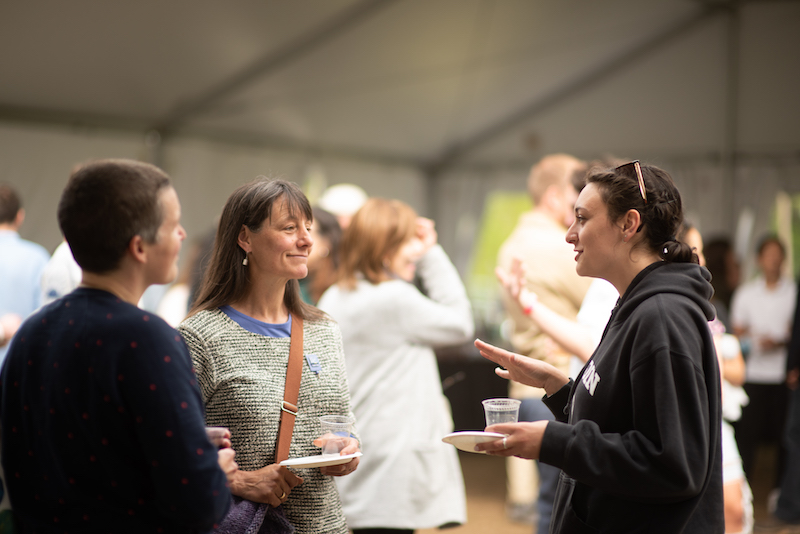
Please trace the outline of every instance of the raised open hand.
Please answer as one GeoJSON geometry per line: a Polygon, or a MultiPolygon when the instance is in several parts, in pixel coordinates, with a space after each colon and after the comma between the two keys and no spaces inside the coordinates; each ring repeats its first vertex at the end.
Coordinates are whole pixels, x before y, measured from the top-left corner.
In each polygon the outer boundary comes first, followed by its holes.
{"type": "Polygon", "coordinates": [[[481,355],[503,367],[495,370],[496,374],[501,377],[534,387],[543,388],[548,395],[552,395],[569,382],[569,378],[555,367],[547,363],[507,351],[486,343],[480,340],[475,340],[475,345],[479,350],[481,355]]]}
{"type": "Polygon", "coordinates": [[[522,262],[519,258],[513,258],[511,268],[507,271],[501,267],[497,267],[495,271],[496,276],[507,295],[518,304],[520,308],[526,315],[530,313],[533,307],[538,301],[537,295],[527,289],[525,279],[525,268],[522,262]]]}

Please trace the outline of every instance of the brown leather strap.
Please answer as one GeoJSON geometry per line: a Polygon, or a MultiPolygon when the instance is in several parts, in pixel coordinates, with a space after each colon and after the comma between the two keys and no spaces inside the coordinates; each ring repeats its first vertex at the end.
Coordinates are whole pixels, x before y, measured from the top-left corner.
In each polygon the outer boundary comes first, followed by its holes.
{"type": "Polygon", "coordinates": [[[297,406],[303,366],[303,320],[292,313],[290,349],[285,385],[284,398],[281,408],[281,416],[277,443],[275,464],[289,458],[289,452],[294,424],[298,410],[297,406]]]}

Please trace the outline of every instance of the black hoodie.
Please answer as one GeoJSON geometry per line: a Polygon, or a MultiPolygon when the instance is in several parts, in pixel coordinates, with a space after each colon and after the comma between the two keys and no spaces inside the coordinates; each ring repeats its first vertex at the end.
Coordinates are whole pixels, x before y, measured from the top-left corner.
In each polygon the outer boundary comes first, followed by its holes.
{"type": "Polygon", "coordinates": [[[551,533],[685,533],[712,534],[724,532],[720,437],[720,376],[708,321],[714,317],[708,271],[695,264],[656,262],[639,273],[616,305],[597,350],[573,383],[545,400],[558,419],[548,424],[543,438],[540,460],[562,469],[551,526],[551,533]]]}

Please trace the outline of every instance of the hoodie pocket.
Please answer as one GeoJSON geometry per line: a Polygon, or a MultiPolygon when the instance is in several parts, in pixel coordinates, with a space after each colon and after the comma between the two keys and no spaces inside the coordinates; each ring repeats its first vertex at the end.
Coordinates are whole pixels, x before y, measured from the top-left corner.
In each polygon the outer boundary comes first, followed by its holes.
{"type": "Polygon", "coordinates": [[[569,477],[562,471],[559,477],[559,483],[555,498],[550,532],[556,534],[590,534],[599,533],[600,530],[588,525],[577,516],[572,505],[572,499],[576,484],[575,480],[569,477]]]}

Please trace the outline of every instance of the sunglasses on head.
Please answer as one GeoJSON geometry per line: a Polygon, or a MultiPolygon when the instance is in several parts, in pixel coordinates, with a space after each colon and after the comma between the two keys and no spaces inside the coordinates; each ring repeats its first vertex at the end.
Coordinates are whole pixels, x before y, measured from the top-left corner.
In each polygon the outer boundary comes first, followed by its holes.
{"type": "Polygon", "coordinates": [[[634,168],[637,176],[638,182],[639,187],[642,198],[645,204],[647,204],[647,200],[645,184],[643,177],[639,160],[635,160],[633,161],[619,166],[614,170],[618,171],[623,168],[632,165],[634,168]]]}

